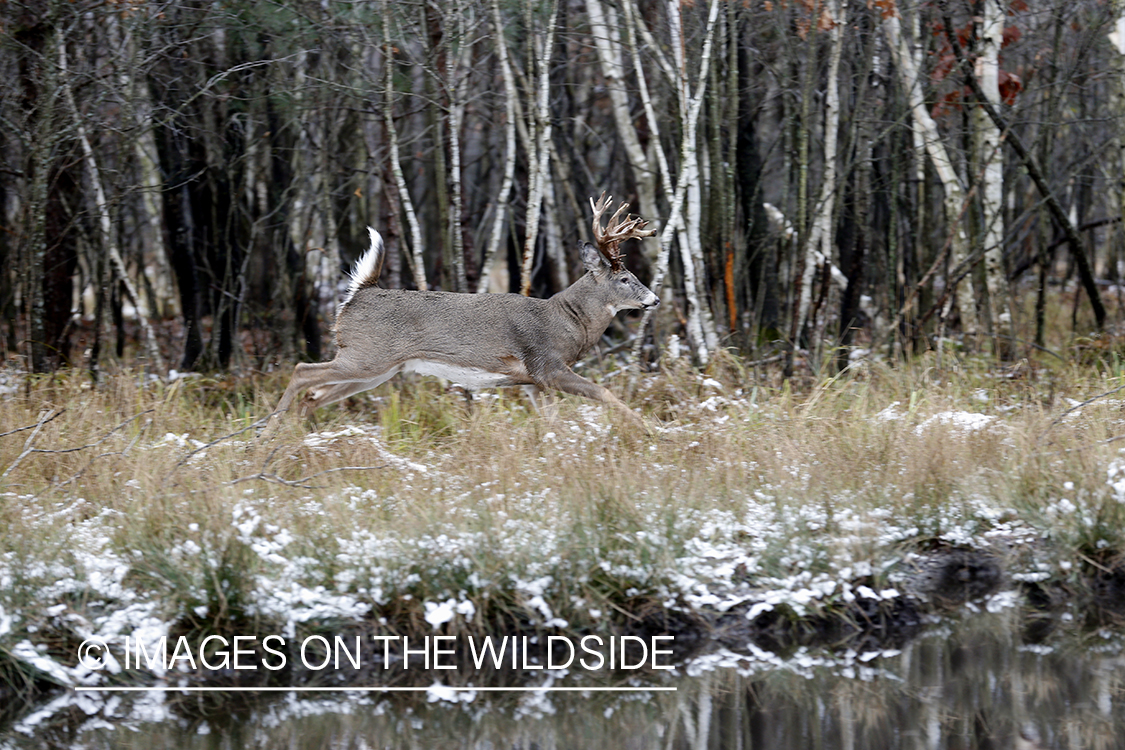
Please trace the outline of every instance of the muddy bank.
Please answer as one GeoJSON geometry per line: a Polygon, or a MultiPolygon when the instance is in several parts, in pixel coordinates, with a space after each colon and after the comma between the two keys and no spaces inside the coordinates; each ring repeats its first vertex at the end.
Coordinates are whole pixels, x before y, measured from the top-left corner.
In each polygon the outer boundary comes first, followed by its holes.
{"type": "MultiPolygon", "coordinates": [[[[118,662],[130,668],[106,676],[108,686],[143,686],[171,683],[187,687],[334,687],[377,686],[394,688],[469,687],[509,687],[563,684],[578,686],[663,684],[693,659],[721,650],[746,653],[748,649],[769,652],[784,658],[798,650],[864,653],[901,649],[922,634],[927,626],[985,610],[1017,607],[1024,642],[1042,642],[1065,621],[1086,629],[1120,625],[1125,607],[1125,567],[1091,566],[1081,585],[1011,580],[997,555],[956,548],[944,548],[917,555],[899,566],[895,576],[903,590],[894,598],[853,597],[853,601],[827,604],[801,617],[784,605],[763,608],[761,602],[746,601],[723,612],[685,609],[642,598],[627,600],[609,614],[600,632],[567,632],[530,627],[516,618],[494,619],[469,632],[429,626],[404,634],[372,621],[311,623],[317,630],[286,642],[233,642],[233,636],[173,629],[167,646],[170,653],[181,636],[191,649],[190,655],[213,665],[227,659],[222,668],[181,668],[188,663],[182,643],[176,671],[165,676],[117,653],[118,662]],[[247,663],[266,667],[247,669],[247,663]]],[[[2,690],[9,720],[64,691],[49,680],[32,677],[2,690]]],[[[217,694],[169,698],[184,711],[208,713],[215,707],[255,702],[254,694],[217,694]]],[[[58,648],[75,646],[64,640],[58,648]]]]}

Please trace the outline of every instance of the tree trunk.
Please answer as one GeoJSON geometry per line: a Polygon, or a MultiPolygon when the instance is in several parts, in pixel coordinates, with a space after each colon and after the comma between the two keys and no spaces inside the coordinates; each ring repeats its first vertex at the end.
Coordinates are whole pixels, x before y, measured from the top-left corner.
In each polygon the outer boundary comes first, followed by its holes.
{"type": "MultiPolygon", "coordinates": [[[[918,70],[902,36],[898,16],[892,15],[884,19],[883,24],[891,54],[898,71],[902,85],[907,89],[911,110],[916,126],[920,129],[925,148],[942,185],[945,217],[950,238],[952,267],[960,267],[968,256],[968,238],[963,219],[965,207],[965,191],[944,143],[923,99],[918,70]]],[[[966,276],[955,291],[966,348],[971,348],[977,330],[976,301],[971,277],[966,276]]]]}
{"type": "MultiPolygon", "coordinates": [[[[1003,262],[1003,240],[1005,232],[1003,209],[1003,156],[1000,150],[1000,132],[981,106],[973,108],[975,166],[974,171],[981,175],[980,197],[982,230],[980,239],[983,244],[986,282],[988,291],[993,352],[1000,356],[1011,350],[1009,343],[1013,332],[1009,290],[1003,262]]],[[[977,62],[977,72],[984,94],[995,107],[1000,105],[999,78],[999,52],[1002,43],[1004,12],[997,0],[983,0],[979,35],[980,55],[977,62]]]]}
{"type": "MultiPolygon", "coordinates": [[[[839,65],[842,49],[842,30],[847,9],[847,1],[831,0],[827,11],[833,23],[830,33],[831,47],[825,100],[824,151],[825,166],[822,184],[812,228],[805,245],[805,257],[799,295],[795,333],[799,336],[805,325],[810,307],[813,277],[816,270],[822,267],[827,271],[834,262],[834,221],[836,197],[838,190],[836,175],[837,141],[840,122],[839,89],[839,65]]],[[[807,131],[811,123],[805,122],[803,128],[807,131]]],[[[820,342],[810,342],[811,346],[818,347],[820,342]]]]}
{"type": "MultiPolygon", "coordinates": [[[[700,297],[697,282],[702,283],[702,250],[700,246],[699,223],[701,215],[696,137],[699,117],[705,94],[715,24],[718,13],[718,0],[711,1],[698,79],[693,91],[687,76],[686,57],[680,27],[679,4],[670,0],[668,10],[672,23],[673,48],[677,56],[677,89],[680,99],[680,113],[682,133],[681,150],[681,172],[677,180],[672,180],[668,160],[660,147],[656,148],[666,197],[670,205],[669,217],[661,235],[660,249],[651,288],[658,295],[668,268],[670,245],[673,235],[678,232],[685,269],[685,293],[689,304],[688,335],[697,359],[703,365],[709,361],[711,351],[718,347],[718,340],[706,298],[700,297]]],[[[638,11],[629,5],[626,11],[631,50],[638,79],[638,85],[652,137],[659,144],[659,123],[648,90],[646,78],[636,51],[635,29],[644,25],[637,22],[638,11]]],[[[650,309],[642,319],[642,333],[651,317],[650,309]]],[[[638,334],[635,355],[639,354],[644,335],[638,334]]]]}
{"type": "Polygon", "coordinates": [[[551,124],[549,116],[550,61],[554,48],[554,36],[559,0],[552,0],[546,35],[536,55],[538,82],[534,93],[535,103],[533,118],[535,138],[535,152],[529,155],[529,192],[526,225],[526,235],[521,264],[521,284],[520,293],[526,296],[530,294],[532,279],[532,268],[538,236],[540,218],[546,182],[551,178],[549,174],[550,150],[548,144],[551,137],[551,124]]]}
{"type": "MultiPolygon", "coordinates": [[[[1039,165],[1016,132],[1012,131],[997,108],[992,104],[982,90],[970,63],[964,54],[956,34],[948,34],[955,56],[978,103],[983,107],[998,129],[1007,133],[1006,139],[1021,160],[1056,222],[1060,225],[1066,237],[1081,280],[1094,312],[1097,329],[1102,330],[1105,324],[1106,312],[1094,277],[1093,270],[1077,230],[1055,195],[1050,189],[1039,165]]],[[[944,16],[943,20],[947,29],[952,28],[950,18],[943,5],[944,16]]]]}
{"type": "MultiPolygon", "coordinates": [[[[94,151],[75,101],[68,77],[67,56],[65,42],[60,36],[58,43],[59,68],[64,99],[70,109],[75,122],[79,142],[93,192],[94,212],[97,216],[102,241],[114,272],[125,294],[136,311],[142,332],[146,351],[154,369],[162,376],[166,370],[154,332],[145,314],[140,300],[131,282],[117,243],[108,203],[94,151]]],[[[119,326],[119,332],[124,330],[119,326]]]]}
{"type": "Polygon", "coordinates": [[[462,158],[461,131],[465,107],[465,86],[467,78],[468,61],[472,46],[464,32],[464,8],[457,6],[456,11],[457,42],[462,46],[456,55],[451,47],[446,56],[445,84],[449,97],[449,139],[450,161],[449,176],[451,203],[449,214],[450,253],[453,263],[454,289],[458,292],[464,293],[469,291],[466,270],[466,262],[462,228],[462,158]]]}
{"type": "MultiPolygon", "coordinates": [[[[746,241],[744,265],[748,298],[755,312],[751,320],[755,328],[748,334],[772,340],[780,335],[780,310],[778,294],[779,284],[776,259],[769,233],[769,221],[763,204],[762,159],[758,143],[758,103],[749,95],[748,89],[740,95],[737,136],[737,187],[746,241]]],[[[738,49],[739,81],[748,87],[752,79],[749,44],[743,40],[748,22],[744,20],[740,29],[738,49]]]]}
{"type": "MultiPolygon", "coordinates": [[[[629,100],[625,68],[622,57],[622,47],[616,10],[609,4],[603,5],[601,0],[587,0],[586,5],[593,39],[610,100],[613,119],[627,159],[631,168],[637,188],[640,215],[652,221],[659,215],[656,203],[656,173],[640,141],[629,100]]],[[[643,242],[647,253],[656,251],[651,241],[643,242]]],[[[637,53],[635,44],[628,48],[636,60],[637,53]]],[[[626,14],[630,13],[632,9],[627,7],[626,14]]],[[[635,0],[624,0],[631,4],[635,0]]]]}
{"type": "Polygon", "coordinates": [[[28,332],[30,364],[32,372],[51,372],[65,363],[69,354],[69,335],[73,286],[72,277],[77,265],[76,231],[74,225],[74,207],[80,203],[80,188],[74,165],[73,144],[66,136],[56,108],[59,96],[59,75],[55,53],[60,35],[54,24],[57,20],[45,8],[30,10],[20,26],[14,29],[13,38],[24,48],[19,60],[21,106],[31,122],[30,156],[26,167],[30,191],[27,214],[30,225],[27,231],[28,267],[24,297],[28,312],[28,332]]]}
{"type": "MultiPolygon", "coordinates": [[[[389,33],[389,29],[384,27],[385,104],[383,110],[389,148],[390,168],[411,233],[411,251],[409,256],[412,260],[412,270],[416,288],[421,291],[426,291],[428,287],[424,255],[424,239],[406,183],[401,164],[397,131],[393,118],[394,106],[394,95],[393,78],[394,60],[389,33]]],[[[389,24],[389,14],[387,0],[383,0],[384,24],[389,24]]]]}
{"type": "Polygon", "coordinates": [[[484,293],[489,291],[490,276],[495,257],[501,244],[509,212],[509,198],[512,189],[516,157],[516,125],[517,115],[515,105],[518,94],[511,68],[509,54],[504,33],[504,27],[499,8],[499,0],[492,0],[492,16],[504,90],[505,112],[505,155],[503,176],[499,193],[494,199],[496,207],[492,229],[487,247],[483,257],[477,289],[477,293],[484,293]]]}

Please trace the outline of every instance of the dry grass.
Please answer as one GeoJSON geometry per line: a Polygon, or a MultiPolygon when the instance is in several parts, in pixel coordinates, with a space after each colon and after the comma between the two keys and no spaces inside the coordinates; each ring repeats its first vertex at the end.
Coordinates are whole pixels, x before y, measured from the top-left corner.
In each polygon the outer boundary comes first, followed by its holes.
{"type": "Polygon", "coordinates": [[[123,371],[95,388],[83,374],[7,379],[18,388],[0,403],[0,432],[28,428],[0,438],[0,615],[12,618],[7,634],[0,631],[0,664],[11,673],[20,640],[47,644],[49,655],[70,666],[72,643],[89,633],[127,635],[147,618],[180,633],[329,629],[357,621],[402,632],[431,632],[427,605],[473,603],[444,625],[448,632],[552,627],[581,631],[616,627],[655,605],[694,613],[769,599],[798,615],[843,603],[862,585],[877,591],[896,585],[896,563],[936,546],[976,548],[1001,556],[1009,572],[1048,585],[1114,569],[1125,546],[1125,408],[1115,393],[1070,412],[1073,403],[1104,394],[1125,382],[1112,357],[1077,365],[1040,362],[1002,370],[976,359],[939,371],[928,358],[897,368],[871,362],[798,388],[725,356],[704,375],[680,365],[654,375],[610,374],[604,381],[660,425],[653,436],[640,435],[591,404],[564,398],[552,418],[537,415],[517,390],[481,396],[472,405],[434,380],[395,382],[321,413],[316,432],[291,417],[274,440],[257,445],[247,427],[270,412],[284,384],[281,379],[185,379],[166,384],[123,371]]]}

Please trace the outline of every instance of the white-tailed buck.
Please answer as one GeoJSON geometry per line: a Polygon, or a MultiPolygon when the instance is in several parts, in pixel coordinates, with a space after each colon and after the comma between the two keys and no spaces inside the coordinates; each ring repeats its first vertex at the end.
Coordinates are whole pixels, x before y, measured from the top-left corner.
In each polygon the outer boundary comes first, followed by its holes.
{"type": "Polygon", "coordinates": [[[469,389],[527,384],[584,396],[618,408],[638,424],[642,420],[607,389],[575,373],[570,367],[593,347],[619,310],[655,307],[659,298],[625,268],[619,246],[623,240],[652,236],[641,218],[624,216],[629,204],[622,204],[603,228],[602,217],[611,200],[604,195],[596,204],[591,198],[595,244],[582,243],[581,256],[587,273],[568,288],[545,300],[513,294],[471,294],[380,289],[377,285],[384,259],[384,244],[378,232],[369,228],[371,246],[352,269],[350,287],[337,315],[335,328],[338,351],[332,362],[299,364],[265,432],[270,434],[300,391],[309,389],[301,408],[303,413],[377,386],[403,371],[441,377],[469,389]]]}

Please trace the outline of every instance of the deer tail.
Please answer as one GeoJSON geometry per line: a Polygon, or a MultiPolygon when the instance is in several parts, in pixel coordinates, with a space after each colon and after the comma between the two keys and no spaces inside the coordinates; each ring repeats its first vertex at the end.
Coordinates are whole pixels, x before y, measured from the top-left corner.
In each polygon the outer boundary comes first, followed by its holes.
{"type": "Polygon", "coordinates": [[[384,243],[382,237],[375,229],[368,227],[371,244],[369,248],[356,262],[349,274],[350,282],[341,307],[349,302],[359,290],[376,285],[380,277],[385,257],[384,243]]]}

